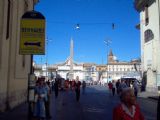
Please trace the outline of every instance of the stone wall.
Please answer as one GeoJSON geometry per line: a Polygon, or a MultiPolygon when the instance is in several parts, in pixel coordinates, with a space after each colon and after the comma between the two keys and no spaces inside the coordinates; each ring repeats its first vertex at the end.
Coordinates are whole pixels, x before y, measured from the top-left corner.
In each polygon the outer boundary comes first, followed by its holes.
{"type": "Polygon", "coordinates": [[[1,108],[0,106],[0,112],[1,112],[5,111],[6,107],[6,94],[4,93],[0,93],[0,104],[1,108]]]}
{"type": "Polygon", "coordinates": [[[28,74],[30,71],[30,61],[31,63],[30,55],[19,55],[19,51],[20,33],[20,22],[22,15],[26,12],[24,11],[29,11],[33,9],[33,0],[0,0],[0,111],[4,111],[10,109],[11,109],[26,101],[27,99],[27,94],[28,78],[28,74]],[[10,33],[8,34],[6,36],[6,33],[10,33]]]}
{"type": "Polygon", "coordinates": [[[0,104],[1,108],[0,106],[0,112],[3,112],[7,110],[8,109],[12,109],[16,106],[26,101],[27,99],[27,90],[19,90],[11,92],[8,98],[8,102],[7,99],[7,94],[5,93],[0,93],[0,104]]]}

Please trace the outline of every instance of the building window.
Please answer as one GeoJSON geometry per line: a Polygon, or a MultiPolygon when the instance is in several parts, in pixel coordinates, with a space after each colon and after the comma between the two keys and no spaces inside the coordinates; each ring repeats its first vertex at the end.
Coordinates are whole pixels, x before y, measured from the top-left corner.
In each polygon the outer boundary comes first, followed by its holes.
{"type": "Polygon", "coordinates": [[[6,39],[10,38],[9,37],[10,24],[10,9],[11,5],[10,0],[8,0],[8,4],[7,15],[7,24],[6,35],[6,39]]]}
{"type": "Polygon", "coordinates": [[[146,5],[145,8],[145,25],[147,26],[149,24],[149,20],[148,9],[148,5],[146,5]]]}
{"type": "Polygon", "coordinates": [[[144,32],[144,37],[145,43],[146,43],[153,39],[154,38],[154,34],[153,34],[152,30],[149,29],[144,32]]]}

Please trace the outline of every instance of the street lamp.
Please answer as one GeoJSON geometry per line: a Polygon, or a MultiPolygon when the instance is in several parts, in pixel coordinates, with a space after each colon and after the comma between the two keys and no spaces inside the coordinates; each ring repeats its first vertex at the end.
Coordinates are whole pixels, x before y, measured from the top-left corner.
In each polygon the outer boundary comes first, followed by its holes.
{"type": "Polygon", "coordinates": [[[76,24],[75,29],[78,30],[80,29],[80,24],[76,24]]]}
{"type": "Polygon", "coordinates": [[[109,73],[108,68],[108,54],[109,56],[108,52],[109,46],[111,42],[111,40],[109,39],[105,39],[107,40],[104,40],[105,45],[107,45],[107,84],[108,82],[108,71],[109,73]]]}

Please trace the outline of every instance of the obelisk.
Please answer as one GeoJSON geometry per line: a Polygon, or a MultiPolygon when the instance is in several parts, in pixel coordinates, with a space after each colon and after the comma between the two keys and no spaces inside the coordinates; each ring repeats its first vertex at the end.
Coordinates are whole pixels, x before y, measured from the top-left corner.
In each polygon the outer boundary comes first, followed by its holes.
{"type": "Polygon", "coordinates": [[[73,39],[71,37],[70,50],[70,80],[73,80],[74,77],[73,72],[73,58],[74,54],[73,49],[74,45],[73,47],[73,39]]]}

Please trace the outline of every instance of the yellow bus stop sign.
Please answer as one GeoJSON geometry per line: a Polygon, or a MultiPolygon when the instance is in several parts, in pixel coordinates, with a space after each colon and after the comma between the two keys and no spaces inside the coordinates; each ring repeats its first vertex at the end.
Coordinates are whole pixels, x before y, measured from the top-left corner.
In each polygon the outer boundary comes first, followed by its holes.
{"type": "Polygon", "coordinates": [[[41,13],[35,11],[31,11],[26,13],[22,16],[21,22],[20,35],[20,47],[19,52],[21,55],[40,54],[38,55],[42,54],[45,54],[45,19],[41,13]]]}

